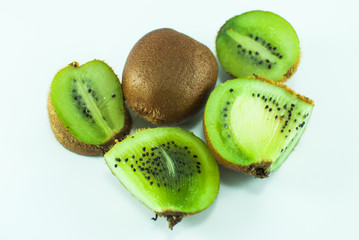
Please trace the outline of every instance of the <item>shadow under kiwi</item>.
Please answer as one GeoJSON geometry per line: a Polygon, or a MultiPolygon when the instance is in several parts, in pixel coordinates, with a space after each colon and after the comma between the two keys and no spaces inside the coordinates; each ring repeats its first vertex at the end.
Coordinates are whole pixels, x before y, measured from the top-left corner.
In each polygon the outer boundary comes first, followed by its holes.
{"type": "Polygon", "coordinates": [[[262,178],[256,178],[253,176],[249,174],[244,174],[240,172],[238,172],[225,168],[221,165],[219,169],[220,170],[220,174],[221,184],[225,185],[226,187],[235,188],[239,188],[248,192],[253,193],[257,193],[262,192],[265,187],[269,182],[269,178],[260,179],[262,178]]]}
{"type": "Polygon", "coordinates": [[[252,175],[245,174],[228,169],[220,165],[219,166],[221,182],[221,183],[228,186],[239,187],[247,184],[251,182],[254,178],[252,175]]]}
{"type": "Polygon", "coordinates": [[[208,219],[210,219],[211,215],[213,215],[214,210],[216,206],[216,198],[213,203],[207,208],[196,214],[185,217],[180,224],[182,225],[184,229],[195,228],[202,224],[205,224],[208,219]]]}
{"type": "Polygon", "coordinates": [[[201,109],[192,116],[191,116],[183,122],[179,124],[175,125],[186,129],[191,129],[195,127],[201,120],[202,122],[205,106],[204,104],[201,109]]]}
{"type": "Polygon", "coordinates": [[[156,128],[157,126],[149,122],[142,118],[137,116],[127,104],[127,107],[130,113],[132,120],[132,126],[131,133],[132,133],[138,130],[150,128],[156,128]]]}
{"type": "Polygon", "coordinates": [[[220,64],[218,64],[218,75],[219,83],[223,83],[227,81],[228,80],[234,79],[234,77],[233,77],[226,72],[220,64]]]}

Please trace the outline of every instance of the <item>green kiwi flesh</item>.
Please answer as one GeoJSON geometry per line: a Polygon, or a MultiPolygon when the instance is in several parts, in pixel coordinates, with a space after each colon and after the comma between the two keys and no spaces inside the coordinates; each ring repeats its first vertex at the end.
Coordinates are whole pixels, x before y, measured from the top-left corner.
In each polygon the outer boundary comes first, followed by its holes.
{"type": "Polygon", "coordinates": [[[234,170],[252,174],[256,177],[264,178],[281,166],[295,147],[304,131],[312,112],[314,104],[313,101],[294,92],[283,84],[263,79],[234,79],[221,84],[217,86],[210,96],[205,109],[204,122],[204,127],[205,137],[209,147],[219,163],[234,170]]]}
{"type": "Polygon", "coordinates": [[[219,61],[225,70],[234,77],[246,77],[255,75],[267,78],[276,81],[282,81],[288,78],[294,73],[299,62],[300,50],[298,37],[292,26],[283,18],[271,12],[259,11],[252,11],[234,17],[228,20],[222,27],[217,35],[216,44],[216,50],[219,61]]]}
{"type": "Polygon", "coordinates": [[[109,141],[125,127],[125,118],[123,98],[120,81],[111,68],[104,62],[97,60],[93,60],[81,66],[76,61],[58,72],[54,78],[51,87],[51,100],[56,113],[73,137],[84,143],[92,145],[103,145],[109,141]]]}
{"type": "Polygon", "coordinates": [[[185,216],[197,213],[205,209],[213,202],[217,195],[219,187],[219,172],[218,165],[205,143],[192,133],[180,128],[172,127],[162,127],[160,128],[146,129],[127,136],[127,138],[113,146],[104,156],[107,164],[112,172],[130,193],[160,216],[166,217],[171,229],[177,223],[185,216]]]}

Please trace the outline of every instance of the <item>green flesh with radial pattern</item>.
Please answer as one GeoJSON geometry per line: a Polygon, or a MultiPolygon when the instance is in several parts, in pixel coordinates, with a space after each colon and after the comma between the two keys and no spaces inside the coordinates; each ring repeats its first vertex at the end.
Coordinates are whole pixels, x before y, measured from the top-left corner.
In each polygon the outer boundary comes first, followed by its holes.
{"type": "Polygon", "coordinates": [[[232,75],[236,77],[246,77],[255,75],[264,77],[276,81],[281,80],[288,70],[295,65],[299,57],[300,48],[299,47],[299,41],[296,33],[292,26],[285,20],[274,13],[261,11],[252,11],[234,17],[227,21],[219,31],[216,41],[216,48],[218,59],[225,70],[232,75]]]}
{"type": "Polygon", "coordinates": [[[168,212],[194,213],[198,212],[208,207],[214,200],[218,192],[219,184],[219,172],[217,163],[204,142],[193,134],[180,128],[168,127],[143,130],[128,137],[124,140],[116,144],[109,152],[105,154],[105,160],[112,172],[121,182],[129,192],[151,209],[158,213],[168,212]]]}
{"type": "Polygon", "coordinates": [[[75,138],[87,144],[96,145],[100,145],[104,144],[113,138],[124,126],[124,114],[123,97],[120,82],[113,70],[105,63],[98,60],[94,60],[79,67],[77,64],[72,64],[58,72],[53,81],[51,88],[51,100],[57,114],[64,125],[75,138]]]}
{"type": "Polygon", "coordinates": [[[270,163],[270,172],[275,170],[284,162],[299,140],[307,124],[312,112],[313,104],[310,100],[304,101],[296,95],[282,87],[277,86],[265,81],[254,79],[234,79],[219,85],[211,94],[206,106],[204,119],[209,138],[214,148],[224,159],[238,165],[245,166],[255,163],[267,162],[270,163]]]}

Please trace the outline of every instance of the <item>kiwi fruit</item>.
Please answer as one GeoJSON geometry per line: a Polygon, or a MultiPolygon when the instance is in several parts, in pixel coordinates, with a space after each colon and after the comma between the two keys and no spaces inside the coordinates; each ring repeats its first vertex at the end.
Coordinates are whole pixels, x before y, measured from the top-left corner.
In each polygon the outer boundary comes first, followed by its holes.
{"type": "Polygon", "coordinates": [[[124,96],[128,104],[135,114],[154,124],[161,126],[172,125],[182,122],[200,110],[204,105],[216,83],[218,72],[218,67],[217,62],[213,54],[206,46],[191,38],[174,30],[165,28],[152,31],[144,36],[135,44],[128,57],[123,71],[122,82],[124,96]]]}
{"type": "Polygon", "coordinates": [[[76,153],[84,155],[103,155],[114,143],[114,139],[121,139],[130,132],[132,121],[128,111],[124,103],[123,96],[119,79],[110,67],[102,61],[98,60],[93,60],[81,66],[76,62],[72,63],[58,72],[53,80],[48,100],[48,108],[51,127],[58,141],[66,148],[76,153]]]}
{"type": "Polygon", "coordinates": [[[219,61],[225,70],[231,75],[235,77],[246,77],[255,75],[270,79],[274,81],[284,81],[290,77],[296,70],[299,63],[300,53],[299,39],[293,27],[283,18],[271,12],[261,11],[251,11],[231,18],[220,28],[216,40],[216,50],[219,61]]]}
{"type": "Polygon", "coordinates": [[[205,143],[199,138],[192,133],[177,127],[160,127],[156,128],[148,129],[138,131],[133,134],[128,136],[122,141],[113,146],[104,156],[106,162],[112,172],[132,195],[142,202],[159,216],[166,217],[170,228],[172,229],[174,225],[181,221],[183,217],[197,213],[205,209],[213,202],[217,195],[219,188],[219,172],[218,165],[205,143]]]}
{"type": "Polygon", "coordinates": [[[245,173],[251,174],[256,177],[262,178],[268,177],[268,174],[278,169],[295,147],[304,131],[312,112],[314,105],[313,101],[303,96],[296,93],[285,85],[281,83],[263,79],[244,79],[238,79],[230,80],[217,86],[211,94],[206,105],[204,116],[204,128],[205,138],[212,153],[220,164],[228,168],[245,173]]]}

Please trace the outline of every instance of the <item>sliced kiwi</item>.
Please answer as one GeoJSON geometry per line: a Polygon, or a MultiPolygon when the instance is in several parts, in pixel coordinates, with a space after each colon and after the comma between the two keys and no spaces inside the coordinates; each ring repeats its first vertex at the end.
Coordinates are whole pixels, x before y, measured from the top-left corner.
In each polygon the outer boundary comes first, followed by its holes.
{"type": "Polygon", "coordinates": [[[139,116],[154,124],[164,126],[180,123],[188,119],[200,110],[204,105],[215,85],[217,80],[218,69],[217,62],[213,54],[206,46],[184,34],[178,32],[174,30],[165,28],[155,30],[147,34],[138,41],[131,51],[128,57],[124,68],[122,81],[124,95],[127,102],[134,112],[139,116]]]}
{"type": "Polygon", "coordinates": [[[169,127],[149,129],[136,132],[117,144],[108,152],[104,156],[107,164],[113,173],[130,193],[155,212],[159,216],[166,217],[171,229],[177,223],[185,216],[197,213],[208,207],[215,200],[219,187],[219,172],[217,163],[204,142],[192,133],[179,128],[169,127]]]}
{"type": "Polygon", "coordinates": [[[256,177],[262,178],[267,177],[269,173],[277,169],[286,159],[298,142],[306,126],[311,115],[314,104],[313,101],[296,93],[283,84],[263,79],[235,79],[226,82],[217,86],[210,96],[205,109],[204,122],[204,127],[205,137],[210,149],[219,163],[228,168],[246,173],[250,173],[256,177]]]}
{"type": "Polygon", "coordinates": [[[121,138],[128,133],[131,127],[131,119],[124,104],[121,86],[118,78],[111,68],[105,63],[98,60],[94,60],[81,66],[75,61],[57,73],[52,82],[48,106],[51,126],[58,140],[68,149],[75,152],[86,155],[100,155],[104,153],[107,145],[111,145],[114,139],[121,138]]]}
{"type": "Polygon", "coordinates": [[[234,77],[246,77],[255,75],[267,78],[276,81],[283,81],[290,77],[295,71],[299,62],[300,50],[298,37],[292,26],[283,18],[271,12],[259,11],[251,11],[234,17],[228,20],[221,28],[217,36],[216,43],[216,48],[218,59],[225,70],[234,77]]]}

